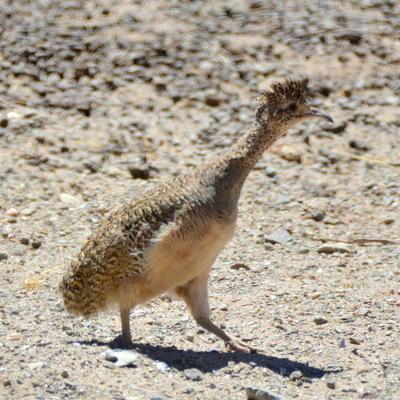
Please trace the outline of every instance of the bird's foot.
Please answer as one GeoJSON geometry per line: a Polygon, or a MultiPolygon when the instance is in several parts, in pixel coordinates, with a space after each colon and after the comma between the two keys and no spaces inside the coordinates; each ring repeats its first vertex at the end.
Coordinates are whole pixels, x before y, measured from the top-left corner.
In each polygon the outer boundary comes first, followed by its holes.
{"type": "Polygon", "coordinates": [[[236,339],[231,339],[230,341],[226,342],[226,345],[230,351],[240,351],[248,353],[254,353],[258,352],[258,350],[252,346],[236,339]]]}
{"type": "Polygon", "coordinates": [[[111,341],[110,346],[110,347],[114,348],[125,349],[134,349],[134,343],[133,343],[131,338],[124,337],[123,335],[120,335],[111,341]]]}

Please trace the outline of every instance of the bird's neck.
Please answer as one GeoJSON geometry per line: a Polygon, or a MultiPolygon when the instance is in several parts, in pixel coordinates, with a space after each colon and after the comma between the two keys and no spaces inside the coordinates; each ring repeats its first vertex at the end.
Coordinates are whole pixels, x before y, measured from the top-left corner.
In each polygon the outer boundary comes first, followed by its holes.
{"type": "Polygon", "coordinates": [[[224,157],[232,167],[236,165],[240,166],[245,179],[257,162],[261,157],[266,149],[269,148],[276,139],[281,136],[276,130],[269,129],[268,124],[256,121],[252,128],[236,142],[224,157]]]}
{"type": "Polygon", "coordinates": [[[223,195],[230,196],[232,200],[238,200],[242,188],[245,180],[257,162],[261,157],[263,153],[281,134],[275,130],[269,129],[268,124],[262,123],[257,121],[251,129],[240,139],[234,144],[230,150],[212,163],[212,167],[216,174],[215,178],[219,182],[215,182],[215,186],[219,188],[223,195]]]}

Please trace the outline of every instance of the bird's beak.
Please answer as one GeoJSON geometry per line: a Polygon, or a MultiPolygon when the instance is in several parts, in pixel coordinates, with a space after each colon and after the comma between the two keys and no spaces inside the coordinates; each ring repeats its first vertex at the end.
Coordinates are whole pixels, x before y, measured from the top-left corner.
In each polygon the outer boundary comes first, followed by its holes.
{"type": "Polygon", "coordinates": [[[303,114],[302,116],[307,118],[311,118],[315,117],[322,118],[328,121],[329,122],[334,123],[333,119],[330,116],[319,111],[314,109],[311,109],[311,112],[306,114],[303,114]]]}

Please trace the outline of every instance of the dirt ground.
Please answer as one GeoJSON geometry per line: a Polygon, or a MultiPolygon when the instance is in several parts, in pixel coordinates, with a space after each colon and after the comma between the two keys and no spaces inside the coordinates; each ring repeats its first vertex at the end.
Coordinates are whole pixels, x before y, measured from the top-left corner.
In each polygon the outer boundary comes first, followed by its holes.
{"type": "Polygon", "coordinates": [[[400,399],[400,200],[400,2],[389,0],[232,1],[52,0],[3,0],[0,11],[0,397],[6,399],[178,399],[247,399],[246,388],[263,388],[265,400],[271,391],[286,399],[400,399]],[[232,333],[261,350],[257,354],[229,353],[220,340],[198,328],[182,303],[164,296],[134,310],[131,317],[133,334],[137,347],[129,367],[120,367],[105,354],[120,329],[119,314],[115,309],[86,320],[65,313],[57,287],[66,267],[87,236],[114,207],[166,179],[188,171],[217,154],[221,154],[253,124],[257,96],[272,81],[292,76],[310,76],[314,106],[333,117],[335,124],[307,123],[294,129],[267,152],[249,177],[242,194],[236,235],[215,263],[209,284],[213,319],[232,333]]]}

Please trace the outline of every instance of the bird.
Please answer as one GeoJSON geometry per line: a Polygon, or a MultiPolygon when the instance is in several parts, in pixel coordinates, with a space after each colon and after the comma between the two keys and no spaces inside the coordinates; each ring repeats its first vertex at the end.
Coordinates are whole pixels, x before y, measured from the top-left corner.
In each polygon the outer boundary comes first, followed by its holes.
{"type": "Polygon", "coordinates": [[[296,124],[311,119],[321,119],[333,123],[331,116],[311,108],[307,101],[309,78],[290,78],[272,83],[259,97],[253,126],[223,154],[212,159],[192,171],[155,186],[139,196],[130,200],[111,212],[89,236],[69,266],[59,285],[66,310],[73,314],[88,317],[106,309],[112,304],[119,306],[122,334],[115,339],[117,347],[131,349],[135,346],[132,340],[130,325],[130,312],[136,306],[165,293],[171,293],[183,299],[198,325],[223,340],[230,351],[256,351],[254,347],[232,336],[211,320],[208,296],[208,282],[211,268],[220,252],[233,236],[238,215],[238,203],[244,182],[264,151],[296,124]]]}

